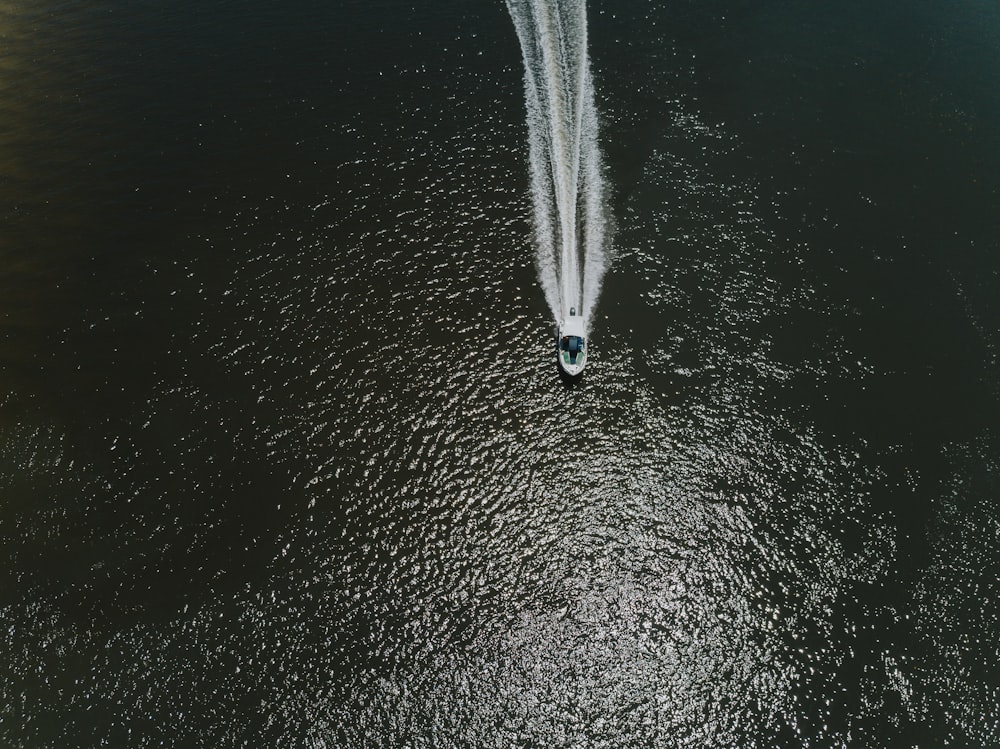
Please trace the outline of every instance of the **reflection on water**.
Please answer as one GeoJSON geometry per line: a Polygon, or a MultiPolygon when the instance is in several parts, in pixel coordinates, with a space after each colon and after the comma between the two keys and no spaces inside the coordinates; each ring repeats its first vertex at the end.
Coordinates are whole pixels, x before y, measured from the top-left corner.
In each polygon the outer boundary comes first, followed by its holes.
{"type": "MultiPolygon", "coordinates": [[[[588,380],[567,390],[556,376],[543,301],[534,283],[523,197],[494,185],[515,183],[516,163],[498,162],[473,141],[482,135],[468,127],[449,148],[463,156],[450,160],[417,139],[399,163],[360,159],[337,170],[346,190],[295,214],[294,231],[275,230],[270,204],[236,218],[227,235],[256,248],[218,288],[209,290],[180,387],[168,383],[109,443],[107,502],[132,509],[115,536],[128,553],[98,553],[82,597],[89,612],[117,588],[147,613],[108,642],[100,629],[75,634],[66,621],[56,629],[99,662],[86,693],[93,699],[123,667],[132,675],[114,700],[160,716],[163,730],[185,731],[184,702],[172,703],[182,684],[247,717],[250,731],[359,745],[372,734],[390,745],[418,735],[468,742],[653,741],[668,734],[684,745],[736,742],[749,731],[780,735],[805,699],[811,712],[823,694],[810,692],[812,669],[837,670],[846,634],[832,607],[845,588],[876,573],[890,549],[878,538],[855,551],[867,477],[853,454],[770,408],[760,394],[793,376],[795,365],[771,360],[766,342],[773,317],[808,303],[804,285],[787,290],[766,274],[782,239],[764,235],[756,199],[739,186],[724,189],[703,172],[651,160],[643,189],[664,201],[634,212],[622,235],[636,242],[620,273],[648,302],[627,312],[633,326],[664,331],[660,339],[612,331],[588,380]],[[651,244],[660,210],[677,203],[704,207],[716,239],[677,247],[669,276],[651,244]],[[246,712],[246,684],[267,708],[260,724],[246,712]],[[395,188],[358,186],[375,170],[395,175],[395,188]],[[160,579],[163,572],[197,579],[194,595],[160,579]],[[723,228],[716,223],[734,197],[748,208],[723,228]],[[245,577],[225,567],[262,557],[266,566],[245,577]],[[648,367],[653,346],[670,351],[668,371],[648,367]],[[252,483],[234,478],[232,466],[247,466],[252,483]],[[371,222],[374,205],[386,205],[386,219],[371,222]],[[164,682],[154,696],[142,686],[150,678],[164,682]],[[166,618],[144,623],[154,605],[166,618]]],[[[687,229],[707,240],[710,229],[695,218],[687,229]]]]}
{"type": "MultiPolygon", "coordinates": [[[[426,26],[400,31],[379,102],[353,90],[350,110],[317,94],[290,103],[284,85],[260,85],[218,102],[227,115],[210,121],[211,165],[197,181],[185,165],[141,160],[105,181],[93,223],[47,223],[79,203],[63,198],[18,220],[8,284],[4,378],[24,364],[0,426],[0,742],[14,746],[824,746],[916,744],[925,736],[985,746],[996,742],[996,678],[988,663],[997,625],[993,601],[995,447],[989,436],[927,450],[926,466],[903,441],[885,450],[830,415],[829,395],[845,400],[885,374],[852,349],[841,307],[811,264],[833,241],[782,187],[747,171],[746,145],[726,128],[700,120],[671,55],[649,56],[673,76],[623,77],[608,129],[631,145],[611,150],[610,172],[637,174],[620,190],[618,256],[594,327],[602,342],[581,382],[569,387],[556,374],[551,322],[534,268],[524,170],[520,65],[516,41],[502,7],[475,12],[446,6],[426,26]],[[926,558],[914,560],[905,514],[934,492],[926,558]],[[147,212],[133,188],[151,174],[164,181],[157,194],[177,198],[147,212]],[[104,220],[119,206],[128,226],[101,252],[104,220]],[[266,137],[268,154],[240,164],[251,141],[266,137]],[[254,136],[223,142],[254,123],[254,136]]],[[[320,53],[282,48],[299,73],[320,53]]],[[[194,148],[183,123],[173,153],[194,148]]],[[[85,136],[66,150],[85,161],[85,136]]]]}

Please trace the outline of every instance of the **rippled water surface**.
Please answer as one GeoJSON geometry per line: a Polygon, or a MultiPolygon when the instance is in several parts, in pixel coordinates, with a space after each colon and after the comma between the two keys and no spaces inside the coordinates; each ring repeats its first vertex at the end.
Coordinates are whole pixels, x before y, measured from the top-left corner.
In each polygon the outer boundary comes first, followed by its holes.
{"type": "Polygon", "coordinates": [[[0,745],[15,747],[986,747],[1000,745],[998,444],[1000,244],[1000,11],[994,4],[890,2],[877,9],[816,3],[590,3],[590,41],[615,254],[591,328],[590,364],[578,383],[558,377],[550,313],[534,267],[522,56],[504,3],[118,3],[0,3],[0,745]]]}

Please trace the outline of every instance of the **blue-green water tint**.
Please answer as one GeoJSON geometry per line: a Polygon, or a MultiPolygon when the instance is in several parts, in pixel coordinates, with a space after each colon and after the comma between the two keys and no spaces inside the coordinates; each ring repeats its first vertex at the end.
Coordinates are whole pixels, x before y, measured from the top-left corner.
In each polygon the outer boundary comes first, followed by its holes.
{"type": "Polygon", "coordinates": [[[619,246],[593,326],[601,341],[579,386],[565,388],[552,363],[549,313],[536,279],[530,230],[520,49],[503,5],[293,4],[5,6],[0,15],[0,201],[3,268],[0,439],[0,743],[17,747],[115,746],[990,746],[999,743],[997,648],[997,158],[1000,11],[967,3],[866,6],[719,3],[590,5],[590,44],[619,246]]]}

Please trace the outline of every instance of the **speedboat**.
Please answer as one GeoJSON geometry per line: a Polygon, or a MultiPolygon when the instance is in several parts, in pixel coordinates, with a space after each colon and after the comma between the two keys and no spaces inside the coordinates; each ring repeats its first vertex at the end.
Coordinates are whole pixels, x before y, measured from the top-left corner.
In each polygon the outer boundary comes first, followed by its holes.
{"type": "Polygon", "coordinates": [[[576,315],[576,308],[571,308],[568,316],[563,319],[558,328],[557,340],[558,346],[558,363],[561,370],[570,376],[576,376],[580,374],[586,365],[585,322],[583,317],[576,315]]]}

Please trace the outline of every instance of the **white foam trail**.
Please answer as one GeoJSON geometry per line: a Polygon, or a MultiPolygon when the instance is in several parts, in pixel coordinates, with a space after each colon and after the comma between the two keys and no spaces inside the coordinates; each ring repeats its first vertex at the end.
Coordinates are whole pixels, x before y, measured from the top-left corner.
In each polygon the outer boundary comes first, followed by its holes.
{"type": "Polygon", "coordinates": [[[587,25],[585,0],[506,0],[521,45],[525,66],[525,83],[535,238],[540,282],[557,323],[565,317],[573,306],[589,324],[605,272],[607,236],[604,201],[605,191],[598,140],[598,121],[587,49],[587,25]]]}

